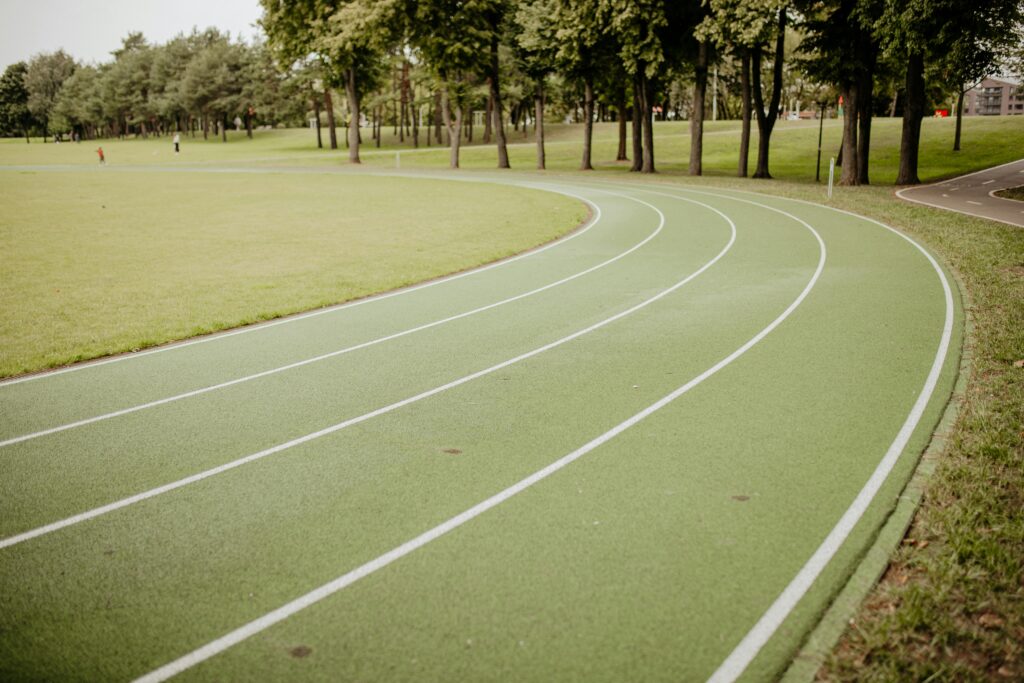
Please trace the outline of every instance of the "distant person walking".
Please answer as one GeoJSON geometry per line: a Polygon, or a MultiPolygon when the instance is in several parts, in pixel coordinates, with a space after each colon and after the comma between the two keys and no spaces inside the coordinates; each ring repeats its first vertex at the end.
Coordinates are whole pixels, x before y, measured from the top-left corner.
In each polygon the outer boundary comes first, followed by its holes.
{"type": "Polygon", "coordinates": [[[99,158],[99,162],[101,165],[105,165],[105,158],[104,153],[102,147],[100,147],[96,150],[99,158]]]}
{"type": "Polygon", "coordinates": [[[175,154],[178,154],[180,151],[180,135],[177,131],[174,135],[173,140],[175,154]]]}

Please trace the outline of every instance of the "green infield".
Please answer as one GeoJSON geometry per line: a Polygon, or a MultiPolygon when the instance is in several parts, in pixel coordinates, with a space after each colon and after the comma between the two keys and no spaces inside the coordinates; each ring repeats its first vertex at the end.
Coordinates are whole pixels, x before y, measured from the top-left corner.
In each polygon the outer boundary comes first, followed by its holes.
{"type": "MultiPolygon", "coordinates": [[[[0,385],[0,463],[0,678],[163,679],[556,680],[765,680],[784,670],[805,634],[856,565],[895,503],[944,407],[955,378],[963,317],[951,279],[924,249],[883,225],[818,205],[676,182],[640,185],[604,178],[491,175],[479,179],[527,185],[586,198],[596,209],[588,227],[540,252],[455,279],[315,315],[0,385]]],[[[156,171],[134,175],[154,183],[165,175],[156,171]]],[[[340,185],[358,176],[324,176],[340,185]]],[[[395,178],[371,177],[387,189],[395,178]]]]}
{"type": "MultiPolygon", "coordinates": [[[[185,173],[130,174],[112,166],[85,173],[0,172],[0,246],[6,258],[0,292],[0,377],[130,350],[328,305],[415,283],[502,258],[565,234],[584,219],[587,211],[576,199],[517,188],[399,178],[385,184],[371,178],[333,175],[185,173]]],[[[72,145],[33,145],[39,153],[72,145]]]]}

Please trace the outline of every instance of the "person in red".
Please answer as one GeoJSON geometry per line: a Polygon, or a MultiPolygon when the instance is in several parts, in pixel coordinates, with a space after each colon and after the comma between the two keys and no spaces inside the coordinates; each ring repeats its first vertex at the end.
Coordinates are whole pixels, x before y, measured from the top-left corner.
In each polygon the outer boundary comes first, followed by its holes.
{"type": "Polygon", "coordinates": [[[104,153],[102,147],[100,147],[96,150],[98,155],[100,164],[105,164],[105,158],[104,153]]]}

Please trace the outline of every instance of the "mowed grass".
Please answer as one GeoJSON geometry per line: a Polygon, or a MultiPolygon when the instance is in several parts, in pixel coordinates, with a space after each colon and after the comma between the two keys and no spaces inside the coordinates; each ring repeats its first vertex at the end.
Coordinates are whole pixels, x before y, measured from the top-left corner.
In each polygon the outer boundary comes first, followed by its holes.
{"type": "Polygon", "coordinates": [[[4,254],[0,298],[0,377],[148,346],[332,304],[415,283],[505,257],[563,235],[584,220],[587,211],[578,201],[554,194],[474,183],[299,174],[125,173],[100,168],[95,172],[54,173],[5,172],[0,175],[0,250],[4,254]]]}
{"type": "Polygon", "coordinates": [[[996,192],[996,195],[1009,199],[1024,201],[1024,186],[1020,186],[1018,187],[1010,188],[996,192]]]}

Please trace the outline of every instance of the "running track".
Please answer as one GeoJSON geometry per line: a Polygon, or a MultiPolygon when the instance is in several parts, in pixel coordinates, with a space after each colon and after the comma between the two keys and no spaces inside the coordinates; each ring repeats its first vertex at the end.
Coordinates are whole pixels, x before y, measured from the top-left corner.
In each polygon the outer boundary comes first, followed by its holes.
{"type": "Polygon", "coordinates": [[[506,263],[388,296],[161,350],[0,384],[0,678],[262,680],[700,680],[767,679],[779,674],[891,509],[952,389],[960,337],[959,300],[940,267],[921,248],[883,225],[815,205],[725,190],[507,176],[507,181],[570,195],[591,204],[594,220],[570,238],[506,263]]]}

